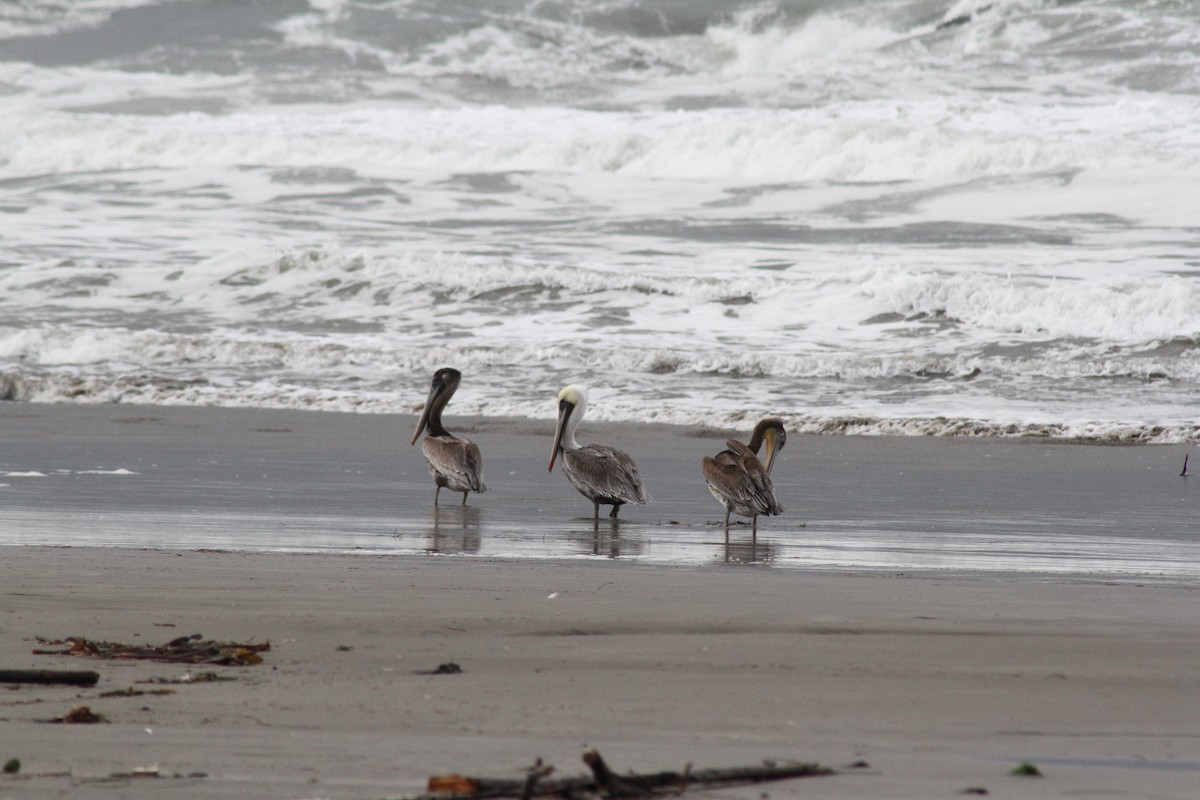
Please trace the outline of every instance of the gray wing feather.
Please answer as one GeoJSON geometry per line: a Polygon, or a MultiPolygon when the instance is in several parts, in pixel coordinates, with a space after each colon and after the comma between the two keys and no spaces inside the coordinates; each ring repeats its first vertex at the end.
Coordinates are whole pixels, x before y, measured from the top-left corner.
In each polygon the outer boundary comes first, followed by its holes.
{"type": "Polygon", "coordinates": [[[422,443],[422,450],[434,478],[444,480],[447,487],[455,491],[471,491],[480,493],[488,490],[482,479],[482,458],[478,446],[464,438],[451,436],[433,437],[427,436],[422,443]]]}
{"type": "Polygon", "coordinates": [[[631,458],[624,452],[604,445],[591,444],[584,447],[563,452],[563,463],[564,471],[571,482],[581,493],[593,500],[613,499],[626,503],[645,504],[650,498],[646,492],[636,466],[631,458]]]}
{"type": "Polygon", "coordinates": [[[736,440],[727,440],[728,449],[712,457],[705,457],[703,461],[703,473],[712,493],[729,506],[740,507],[762,515],[778,515],[784,510],[775,497],[773,483],[757,456],[747,446],[736,440]]]}

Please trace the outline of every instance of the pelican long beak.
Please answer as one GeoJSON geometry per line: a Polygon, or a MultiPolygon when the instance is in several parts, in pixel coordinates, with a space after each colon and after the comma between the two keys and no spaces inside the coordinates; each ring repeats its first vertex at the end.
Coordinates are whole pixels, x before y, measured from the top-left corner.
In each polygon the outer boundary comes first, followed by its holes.
{"type": "Polygon", "coordinates": [[[561,443],[567,422],[575,406],[566,400],[561,400],[559,406],[559,413],[555,436],[551,454],[548,466],[548,472],[552,471],[558,454],[561,449],[561,443]]]}
{"type": "Polygon", "coordinates": [[[429,393],[410,444],[410,446],[416,442],[428,424],[430,411],[434,404],[435,400],[445,387],[440,381],[436,380],[432,382],[429,393]]]}
{"type": "Polygon", "coordinates": [[[763,465],[768,474],[770,474],[776,457],[783,448],[786,442],[786,434],[775,428],[771,428],[766,431],[764,438],[764,454],[763,465]]]}
{"type": "Polygon", "coordinates": [[[428,424],[428,405],[426,405],[422,412],[412,439],[409,445],[414,445],[428,424]]]}

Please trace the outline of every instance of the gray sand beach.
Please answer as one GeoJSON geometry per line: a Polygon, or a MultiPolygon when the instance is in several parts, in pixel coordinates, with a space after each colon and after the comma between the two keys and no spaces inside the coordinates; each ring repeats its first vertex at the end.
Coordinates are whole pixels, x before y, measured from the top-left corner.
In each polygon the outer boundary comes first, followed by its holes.
{"type": "Polygon", "coordinates": [[[413,796],[434,773],[516,777],[539,756],[567,775],[584,772],[579,753],[596,746],[617,769],[646,771],[748,765],[765,759],[819,761],[841,774],[709,793],[718,797],[930,798],[984,789],[994,797],[1193,797],[1200,774],[1200,617],[1192,482],[1178,475],[1183,448],[1080,446],[1027,441],[792,437],[775,472],[787,513],[762,522],[756,544],[742,525],[724,542],[719,509],[699,480],[698,459],[720,447],[726,432],[587,423],[581,436],[626,448],[638,461],[653,499],[593,528],[590,504],[546,468],[551,423],[508,420],[446,421],[481,443],[491,492],[432,511],[433,488],[411,436],[413,418],[251,410],[5,404],[2,408],[0,592],[0,668],[97,669],[96,688],[7,687],[0,700],[1,759],[21,758],[21,772],[0,777],[0,797],[369,798],[413,796]],[[180,665],[34,655],[38,636],[158,644],[193,632],[222,641],[271,642],[263,665],[216,668],[234,681],[177,685],[172,694],[100,697],[191,669],[180,665]],[[107,725],[46,725],[79,704],[105,714],[107,725]],[[1023,760],[1037,764],[1041,779],[1009,774],[1023,760]],[[447,661],[463,667],[459,675],[427,674],[447,661]],[[110,778],[152,766],[159,778],[110,778]]]}

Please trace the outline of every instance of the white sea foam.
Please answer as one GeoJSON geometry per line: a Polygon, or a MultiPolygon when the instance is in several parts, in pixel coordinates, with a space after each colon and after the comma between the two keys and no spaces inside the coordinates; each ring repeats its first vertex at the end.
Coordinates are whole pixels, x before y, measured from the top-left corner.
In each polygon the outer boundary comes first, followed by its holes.
{"type": "Polygon", "coordinates": [[[825,62],[847,56],[858,57],[875,52],[905,37],[901,32],[864,20],[858,14],[816,13],[795,28],[763,23],[763,16],[771,11],[767,5],[738,13],[728,25],[714,26],[707,31],[707,37],[730,54],[721,69],[727,75],[797,74],[812,68],[814,62],[825,62]]]}
{"type": "Polygon", "coordinates": [[[38,36],[94,26],[105,21],[116,11],[181,1],[177,0],[36,0],[32,2],[6,3],[0,7],[0,37],[38,36]]]}
{"type": "MultiPolygon", "coordinates": [[[[322,0],[287,16],[262,7],[262,33],[217,44],[173,36],[172,4],[162,3],[143,44],[95,59],[0,58],[0,206],[11,221],[0,266],[0,397],[49,400],[258,405],[410,412],[431,369],[450,363],[470,374],[454,404],[459,413],[541,415],[557,386],[580,379],[596,387],[596,417],[742,426],[750,414],[771,411],[801,430],[977,434],[1168,440],[1196,436],[1190,393],[1200,376],[1195,189],[1200,180],[1199,21],[1185,8],[1129,5],[1115,0],[840,4],[734,4],[705,18],[692,6],[530,3],[505,16],[471,6],[423,9],[420,38],[409,31],[410,4],[322,0]]],[[[20,36],[78,37],[137,0],[0,11],[20,36]]]]}
{"type": "Polygon", "coordinates": [[[232,169],[242,165],[265,164],[293,168],[342,166],[386,178],[410,171],[545,172],[609,173],[636,178],[886,182],[908,180],[967,181],[990,177],[1088,169],[1129,171],[1148,167],[1197,173],[1200,157],[1182,143],[1200,141],[1200,122],[1184,118],[1186,107],[1156,100],[1139,109],[1135,100],[1124,103],[1124,117],[1142,120],[1139,128],[1126,123],[1107,135],[1092,132],[1109,126],[1109,109],[1038,109],[1035,118],[1016,107],[963,118],[941,102],[910,110],[910,119],[897,118],[885,108],[863,104],[831,120],[812,110],[709,111],[686,113],[604,113],[557,109],[515,111],[498,107],[463,110],[357,110],[310,114],[236,114],[220,117],[197,114],[150,117],[87,115],[15,107],[0,120],[0,156],[9,175],[22,176],[138,169],[186,169],[202,165],[232,169]]]}
{"type": "Polygon", "coordinates": [[[1168,275],[1135,283],[868,268],[840,277],[714,275],[680,278],[454,257],[385,259],[312,252],[264,260],[218,259],[139,301],[120,280],[105,284],[88,300],[96,307],[143,303],[147,316],[160,306],[200,308],[213,321],[204,328],[172,333],[155,327],[80,329],[72,325],[0,326],[0,362],[41,365],[2,393],[23,399],[284,406],[393,412],[412,410],[400,387],[448,362],[470,374],[479,394],[466,389],[455,402],[458,413],[539,415],[553,387],[579,373],[612,384],[612,395],[598,419],[647,419],[642,394],[669,386],[677,397],[654,404],[653,420],[726,426],[740,422],[750,407],[784,414],[798,429],[820,431],[1054,435],[1177,440],[1194,434],[1190,423],[1164,424],[1171,412],[1148,407],[1149,394],[1172,396],[1174,385],[1200,380],[1200,336],[1195,289],[1181,277],[1168,275]],[[811,382],[861,387],[854,395],[805,400],[805,413],[765,405],[760,390],[788,394],[811,382]],[[1131,387],[1125,401],[1109,397],[1109,423],[1078,413],[1080,400],[1098,380],[1131,387]],[[940,416],[889,414],[889,397],[906,384],[935,393],[917,405],[940,416]],[[329,324],[308,334],[296,326],[312,318],[357,320],[346,333],[329,324]],[[718,400],[703,388],[722,377],[735,381],[718,400]],[[600,336],[594,320],[626,321],[600,336]],[[1012,396],[975,402],[1008,386],[1012,396]],[[1039,384],[1067,387],[1058,395],[1033,388],[1039,384]]]}
{"type": "MultiPolygon", "coordinates": [[[[487,321],[487,338],[523,341],[529,334],[527,319],[500,313],[517,301],[542,324],[572,338],[589,329],[589,315],[619,309],[635,326],[684,342],[703,331],[707,338],[753,340],[760,335],[808,349],[824,338],[851,346],[862,337],[877,352],[879,331],[920,330],[931,320],[952,323],[957,337],[976,337],[980,345],[993,341],[1093,340],[1108,348],[1200,336],[1200,288],[1185,276],[1169,274],[1085,279],[1081,276],[920,270],[882,265],[832,274],[823,271],[767,274],[733,270],[689,277],[580,265],[574,267],[438,254],[386,258],[329,251],[275,255],[268,252],[224,256],[172,273],[111,270],[107,279],[75,284],[79,264],[33,265],[0,273],[0,289],[22,304],[37,303],[153,313],[168,309],[200,312],[223,324],[299,322],[310,319],[376,321],[388,328],[408,329],[440,319],[459,322],[468,334],[474,318],[487,321]],[[730,314],[731,304],[749,303],[748,314],[730,314]],[[787,333],[803,325],[799,336],[787,333]]],[[[118,357],[97,341],[103,330],[82,330],[68,343],[35,342],[43,332],[19,326],[0,342],[0,356],[27,359],[33,346],[39,361],[77,363],[118,357]]]]}

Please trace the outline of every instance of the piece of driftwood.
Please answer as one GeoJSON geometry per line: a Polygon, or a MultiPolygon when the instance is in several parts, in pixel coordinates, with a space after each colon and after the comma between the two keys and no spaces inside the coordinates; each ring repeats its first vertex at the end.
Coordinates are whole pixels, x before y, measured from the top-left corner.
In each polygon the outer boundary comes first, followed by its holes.
{"type": "Polygon", "coordinates": [[[66,649],[55,650],[35,649],[33,654],[84,656],[111,659],[136,659],[178,663],[244,666],[262,663],[262,658],[259,653],[270,650],[269,642],[255,644],[223,643],[203,639],[199,633],[191,636],[176,638],[162,646],[135,645],[91,640],[81,637],[71,637],[61,640],[36,639],[40,644],[58,646],[67,645],[66,649]]]}
{"type": "Polygon", "coordinates": [[[138,690],[131,687],[125,689],[103,692],[98,695],[100,698],[139,697],[147,695],[158,696],[174,695],[177,692],[173,689],[143,690],[138,690]]]}
{"type": "Polygon", "coordinates": [[[520,796],[520,800],[530,800],[536,793],[536,786],[541,779],[553,773],[555,767],[547,765],[543,765],[542,760],[538,758],[532,768],[529,769],[523,790],[520,796]]]}
{"type": "Polygon", "coordinates": [[[682,772],[668,771],[653,773],[618,775],[611,770],[595,749],[586,751],[582,758],[592,771],[595,784],[605,797],[623,797],[642,796],[665,791],[681,792],[692,786],[710,788],[720,786],[753,784],[762,782],[809,777],[832,775],[834,770],[811,763],[794,763],[786,764],[768,763],[746,767],[694,770],[690,765],[682,772]]]}
{"type": "Polygon", "coordinates": [[[75,671],[32,669],[0,669],[0,684],[24,684],[28,683],[48,685],[64,685],[90,687],[95,685],[100,677],[96,671],[75,671]]]}
{"type": "Polygon", "coordinates": [[[542,766],[539,759],[525,780],[480,778],[452,775],[432,776],[429,780],[426,794],[416,800],[477,800],[512,797],[528,800],[533,797],[557,796],[576,799],[588,796],[617,797],[639,797],[681,793],[689,788],[712,788],[836,774],[834,770],[811,763],[768,763],[746,767],[695,770],[689,766],[682,771],[618,774],[614,773],[596,750],[587,750],[582,757],[593,775],[564,778],[548,778],[554,768],[542,766]]]}

